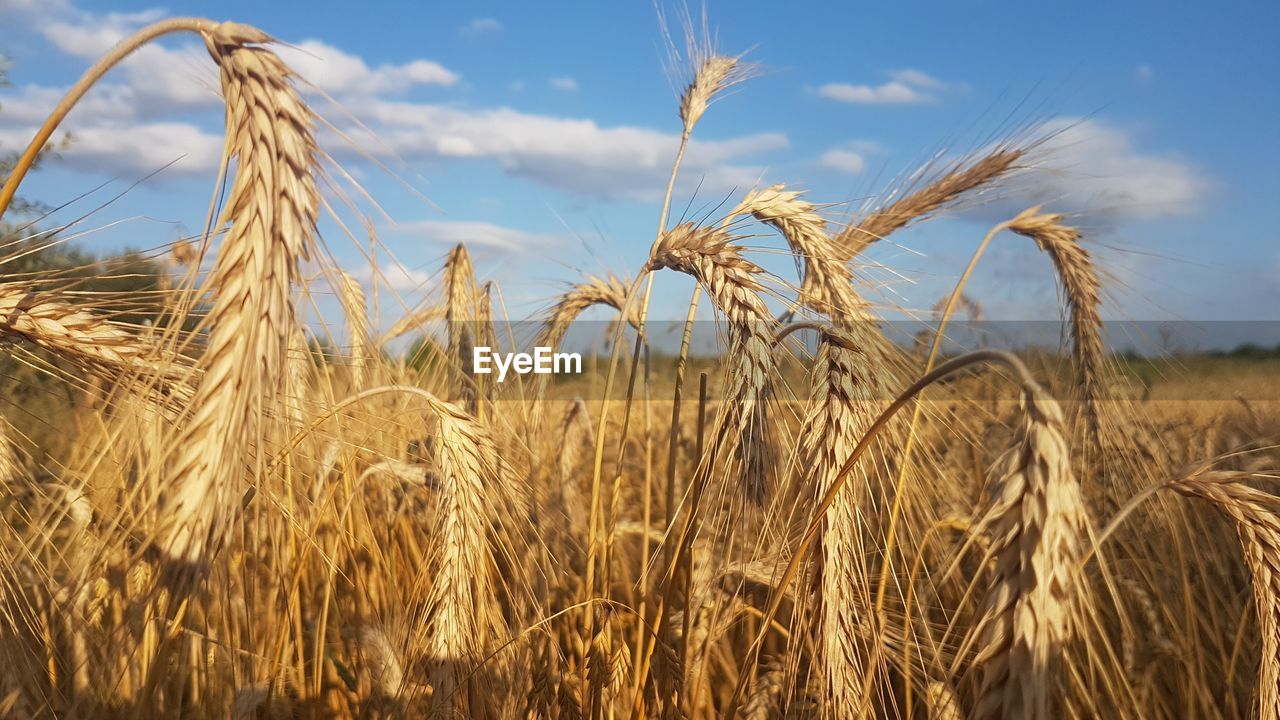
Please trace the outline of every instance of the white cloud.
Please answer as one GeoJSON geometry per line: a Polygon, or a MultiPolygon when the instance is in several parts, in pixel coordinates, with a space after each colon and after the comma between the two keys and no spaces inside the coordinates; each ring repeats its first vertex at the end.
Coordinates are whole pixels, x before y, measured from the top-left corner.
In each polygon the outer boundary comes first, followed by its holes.
{"type": "MultiPolygon", "coordinates": [[[[279,45],[275,49],[304,77],[345,105],[329,119],[361,146],[359,152],[323,128],[326,151],[357,164],[368,154],[407,160],[452,159],[494,163],[508,174],[554,188],[604,199],[653,199],[662,193],[678,142],[677,134],[638,127],[602,127],[593,120],[523,113],[507,108],[473,108],[390,99],[391,94],[422,85],[456,84],[458,76],[435,62],[420,60],[371,67],[365,60],[314,39],[293,46],[279,45]]],[[[146,45],[88,94],[64,125],[75,139],[59,161],[71,168],[111,176],[136,177],[186,155],[176,170],[183,173],[215,169],[221,142],[217,69],[195,41],[146,45]]],[[[31,9],[29,0],[0,0],[7,8],[23,2],[17,22],[41,34],[62,52],[89,59],[157,15],[153,12],[111,15],[88,13],[64,4],[31,9]]],[[[747,159],[788,146],[785,134],[762,134],[693,142],[686,157],[680,188],[712,193],[755,184],[764,170],[747,159]]],[[[30,86],[0,93],[0,142],[21,148],[65,88],[30,86]]],[[[555,84],[568,88],[570,78],[560,78],[555,84]]]]}
{"type": "Polygon", "coordinates": [[[67,11],[70,7],[66,0],[0,0],[0,14],[8,18],[17,18],[25,16],[44,16],[67,11]]]}
{"type": "Polygon", "coordinates": [[[577,80],[571,77],[554,77],[549,79],[549,84],[552,89],[563,92],[574,92],[578,90],[578,84],[577,80]]]}
{"type": "Polygon", "coordinates": [[[483,246],[517,252],[530,252],[560,245],[562,240],[555,235],[538,234],[478,221],[421,220],[398,223],[388,230],[396,235],[422,238],[430,242],[451,246],[464,243],[470,246],[483,246]]]}
{"type": "Polygon", "coordinates": [[[828,83],[818,89],[819,94],[829,99],[852,104],[916,104],[934,102],[933,97],[901,82],[892,81],[878,86],[856,85],[845,83],[828,83]]]}
{"type": "Polygon", "coordinates": [[[916,69],[900,69],[888,73],[889,81],[878,85],[842,83],[838,82],[825,84],[818,88],[819,95],[836,101],[853,104],[920,104],[937,102],[936,93],[955,89],[946,83],[928,74],[916,69]]]}
{"type": "MultiPolygon", "coordinates": [[[[81,172],[136,178],[164,168],[165,175],[210,173],[219,166],[223,144],[223,136],[205,131],[189,123],[158,123],[79,127],[71,133],[71,146],[58,154],[57,163],[81,172]]],[[[34,129],[0,129],[0,147],[22,147],[31,139],[34,129]]]]}
{"type": "Polygon", "coordinates": [[[998,214],[1018,211],[1030,205],[1043,204],[1047,210],[1082,216],[1091,224],[1104,225],[1194,213],[1212,184],[1195,167],[1179,157],[1139,151],[1129,133],[1095,119],[1057,118],[1042,125],[1036,132],[1050,137],[1036,149],[1033,165],[1008,179],[1002,190],[1003,199],[993,210],[998,214]]]}
{"type": "MultiPolygon", "coordinates": [[[[389,288],[397,293],[406,294],[421,290],[432,281],[432,274],[426,271],[410,268],[398,262],[380,265],[376,281],[379,286],[389,288]]],[[[346,271],[363,285],[368,286],[372,285],[374,281],[374,275],[373,268],[367,264],[362,264],[346,271]]]]}
{"type": "Polygon", "coordinates": [[[836,148],[827,151],[821,156],[820,161],[823,166],[851,174],[860,174],[865,170],[866,162],[865,158],[859,153],[849,150],[836,148]]]}
{"type": "Polygon", "coordinates": [[[275,48],[282,59],[303,78],[325,92],[335,95],[377,95],[401,91],[417,85],[432,85],[451,86],[458,82],[459,76],[436,62],[420,59],[397,65],[387,64],[371,68],[359,57],[349,54],[318,40],[307,40],[292,46],[284,45],[275,48]]]}
{"type": "Polygon", "coordinates": [[[463,35],[472,37],[482,35],[499,33],[503,30],[503,26],[497,19],[489,17],[479,17],[471,20],[466,24],[459,28],[459,33],[463,35]]]}
{"type": "Polygon", "coordinates": [[[940,80],[921,71],[909,68],[894,71],[889,74],[891,80],[907,85],[925,89],[938,90],[946,89],[947,85],[940,80]]]}
{"type": "MultiPolygon", "coordinates": [[[[475,110],[415,103],[374,101],[357,108],[363,121],[376,133],[379,141],[376,150],[390,151],[407,160],[436,157],[453,158],[486,158],[496,161],[507,173],[578,193],[607,198],[651,199],[661,194],[679,139],[676,134],[635,127],[602,127],[591,120],[528,114],[507,108],[475,110]]],[[[686,156],[683,176],[689,181],[705,177],[704,190],[711,191],[752,184],[759,176],[760,168],[734,166],[740,158],[787,147],[787,138],[780,133],[765,133],[723,140],[693,141],[686,156]]]]}
{"type": "MultiPolygon", "coordinates": [[[[386,64],[371,68],[361,59],[319,40],[309,39],[296,44],[279,44],[274,49],[299,76],[322,91],[334,95],[374,95],[400,91],[419,85],[451,86],[458,82],[460,76],[435,62],[419,58],[402,64],[386,64]]],[[[216,105],[220,101],[216,71],[204,48],[195,43],[187,43],[175,48],[152,43],[139,49],[123,62],[123,67],[144,111],[216,105]]],[[[95,60],[137,28],[162,16],[158,10],[138,13],[101,15],[76,14],[66,19],[38,22],[38,28],[42,35],[64,53],[95,60]]]]}

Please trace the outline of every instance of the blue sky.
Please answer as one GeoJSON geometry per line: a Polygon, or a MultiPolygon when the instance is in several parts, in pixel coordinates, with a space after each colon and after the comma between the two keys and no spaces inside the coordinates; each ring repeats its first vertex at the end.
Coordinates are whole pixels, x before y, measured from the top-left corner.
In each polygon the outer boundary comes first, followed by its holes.
{"type": "MultiPolygon", "coordinates": [[[[1047,6],[1012,2],[839,4],[718,2],[706,7],[719,50],[759,62],[759,74],[714,105],[700,125],[673,207],[699,214],[759,183],[784,182],[828,207],[829,218],[842,223],[929,158],[974,152],[1011,129],[1059,128],[1032,171],[1013,179],[993,200],[949,218],[909,228],[869,253],[866,274],[882,283],[874,298],[888,310],[924,311],[949,289],[986,229],[1035,198],[1082,226],[1109,279],[1108,316],[1126,319],[1280,319],[1280,205],[1275,204],[1280,112],[1280,52],[1273,36],[1280,12],[1272,3],[1084,2],[1047,6]]],[[[369,190],[393,220],[377,219],[378,233],[403,266],[382,268],[408,304],[429,293],[450,243],[468,241],[481,274],[500,281],[514,316],[527,316],[582,272],[629,274],[642,263],[656,227],[661,192],[678,131],[676,99],[683,74],[665,67],[671,57],[652,3],[341,3],[193,2],[181,3],[0,0],[0,52],[12,58],[11,88],[0,90],[0,148],[17,149],[64,88],[113,41],[144,22],[167,15],[201,15],[255,24],[292,45],[284,57],[334,101],[310,94],[323,117],[354,135],[359,149],[328,135],[324,146],[369,190]],[[369,153],[394,171],[394,178],[361,156],[369,153]]],[[[109,181],[115,183],[57,217],[69,221],[172,160],[174,165],[85,220],[86,242],[96,247],[155,246],[202,225],[212,186],[221,130],[214,71],[196,42],[174,38],[118,69],[67,122],[76,139],[59,161],[32,178],[25,193],[57,204],[109,181]]],[[[969,290],[993,318],[1056,318],[1056,292],[1048,263],[1023,239],[1009,236],[994,246],[969,290]]],[[[678,318],[687,299],[687,282],[664,276],[655,313],[678,318]]],[[[776,239],[764,234],[744,241],[763,250],[752,258],[787,278],[791,268],[776,239]]],[[[327,223],[325,237],[339,263],[360,274],[358,250],[327,223]]],[[[677,36],[679,5],[663,7],[677,36]]]]}

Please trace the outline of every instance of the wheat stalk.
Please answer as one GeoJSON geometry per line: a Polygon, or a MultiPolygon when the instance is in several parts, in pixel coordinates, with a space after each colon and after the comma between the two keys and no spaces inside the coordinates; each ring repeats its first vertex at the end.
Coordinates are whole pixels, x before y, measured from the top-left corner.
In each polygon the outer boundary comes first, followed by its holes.
{"type": "Polygon", "coordinates": [[[774,369],[771,349],[773,320],[760,296],[764,288],[755,277],[763,270],[741,257],[740,248],[732,244],[728,234],[717,228],[698,228],[686,222],[663,234],[647,265],[648,270],[668,268],[689,274],[696,278],[729,322],[729,347],[726,354],[729,364],[725,408],[721,422],[721,436],[730,442],[738,459],[741,487],[748,497],[758,501],[766,495],[770,462],[766,428],[767,406],[774,369]]]}
{"type": "Polygon", "coordinates": [[[189,378],[189,370],[180,358],[163,350],[122,326],[49,292],[39,292],[17,283],[0,283],[0,338],[8,337],[25,340],[74,362],[91,367],[109,371],[130,371],[174,378],[189,378]]]}
{"type": "Polygon", "coordinates": [[[511,490],[499,475],[497,450],[487,431],[453,404],[430,399],[429,407],[438,424],[437,462],[439,471],[439,524],[436,531],[441,556],[428,599],[430,633],[427,645],[432,659],[431,684],[434,690],[432,702],[437,712],[451,712],[460,680],[469,672],[468,664],[482,645],[484,633],[500,620],[494,615],[494,587],[490,571],[494,557],[486,538],[488,529],[501,513],[514,507],[511,490]]]}
{"type": "Polygon", "coordinates": [[[339,272],[341,305],[346,318],[350,336],[350,355],[349,360],[352,374],[351,383],[353,387],[364,387],[366,371],[373,360],[374,354],[370,333],[366,300],[361,284],[354,277],[344,272],[339,272]]]}
{"type": "MultiPolygon", "coordinates": [[[[872,497],[867,463],[856,466],[825,516],[821,533],[821,590],[818,623],[821,652],[819,658],[826,690],[825,717],[862,717],[869,707],[861,682],[866,669],[867,641],[860,627],[870,606],[864,537],[867,498],[872,497]]],[[[867,347],[841,331],[824,330],[811,375],[810,408],[801,432],[802,443],[800,451],[807,483],[817,499],[829,491],[856,446],[887,401],[879,383],[865,382],[869,372],[874,372],[875,358],[867,355],[867,347]]]]}
{"type": "Polygon", "coordinates": [[[442,319],[447,316],[447,308],[442,305],[427,305],[405,315],[398,319],[381,339],[382,344],[388,342],[420,328],[429,322],[442,319]]]}
{"type": "Polygon", "coordinates": [[[0,488],[5,488],[20,477],[22,469],[13,439],[14,432],[6,419],[0,414],[0,488]]]}
{"type": "Polygon", "coordinates": [[[749,215],[779,231],[787,241],[793,253],[802,264],[800,299],[801,303],[833,318],[852,312],[865,311],[867,304],[854,292],[852,271],[836,248],[828,232],[826,220],[819,215],[812,204],[803,199],[799,191],[786,191],[783,185],[775,185],[752,191],[728,214],[727,218],[749,215]]]}
{"type": "Polygon", "coordinates": [[[905,195],[887,206],[873,212],[838,235],[835,242],[845,258],[850,260],[856,257],[872,244],[883,239],[915,220],[926,217],[958,199],[962,195],[982,187],[1014,170],[1026,151],[1002,147],[967,165],[959,162],[932,182],[916,191],[905,195]]]}
{"type": "Polygon", "coordinates": [[[454,384],[454,398],[461,400],[473,416],[479,407],[473,362],[473,349],[475,345],[475,329],[477,318],[478,295],[472,261],[464,245],[460,243],[448,255],[444,271],[446,319],[449,330],[449,340],[448,351],[455,364],[456,380],[454,384]]]}
{"type": "Polygon", "coordinates": [[[982,671],[979,693],[973,712],[974,718],[1050,718],[1050,695],[1053,683],[1052,668],[1072,632],[1081,602],[1077,571],[1090,526],[1079,485],[1070,469],[1068,449],[1062,433],[1062,413],[1057,403],[1037,386],[1023,382],[1021,422],[1014,448],[1005,457],[1003,474],[991,489],[992,501],[983,522],[993,536],[994,576],[986,596],[979,626],[979,648],[973,662],[982,671]]]}
{"type": "Polygon", "coordinates": [[[1167,486],[1185,496],[1203,499],[1212,503],[1236,522],[1246,564],[1253,578],[1253,591],[1262,646],[1262,655],[1257,686],[1259,718],[1273,720],[1280,717],[1280,498],[1239,482],[1247,474],[1227,472],[1211,472],[1182,479],[1167,486]]]}
{"type": "Polygon", "coordinates": [[[275,54],[261,46],[272,38],[255,28],[225,22],[203,33],[207,49],[220,68],[227,123],[224,162],[236,161],[237,173],[218,224],[228,226],[207,286],[216,293],[205,323],[210,327],[207,350],[200,361],[205,373],[191,405],[190,416],[177,439],[170,469],[173,485],[166,512],[169,523],[159,543],[169,557],[195,563],[219,538],[236,480],[259,431],[260,409],[278,395],[288,339],[296,324],[291,298],[291,285],[299,279],[299,264],[310,256],[319,201],[314,175],[316,162],[311,113],[290,83],[291,72],[275,54]]]}
{"type": "MultiPolygon", "coordinates": [[[[590,276],[583,282],[577,284],[561,295],[551,310],[539,333],[536,344],[554,349],[558,348],[571,325],[582,312],[595,305],[604,305],[622,312],[626,306],[628,283],[609,273],[603,278],[590,276]]],[[[637,310],[633,306],[626,321],[635,326],[637,319],[637,310]]]]}
{"type": "Polygon", "coordinates": [[[960,720],[964,717],[957,699],[953,690],[947,683],[939,681],[929,681],[926,694],[931,719],[936,720],[960,720]]]}
{"type": "Polygon", "coordinates": [[[1039,249],[1050,257],[1064,290],[1070,319],[1072,343],[1080,379],[1083,402],[1083,414],[1093,442],[1097,441],[1100,402],[1104,391],[1102,325],[1100,314],[1100,284],[1089,253],[1080,243],[1081,233],[1076,229],[1063,225],[1061,215],[1041,212],[1038,206],[1022,212],[1007,224],[1010,231],[1032,238],[1039,249]]]}

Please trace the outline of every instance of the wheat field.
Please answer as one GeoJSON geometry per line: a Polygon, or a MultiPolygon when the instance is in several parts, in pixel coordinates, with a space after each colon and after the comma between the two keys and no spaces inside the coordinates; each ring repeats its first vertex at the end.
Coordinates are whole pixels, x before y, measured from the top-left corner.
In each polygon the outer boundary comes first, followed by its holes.
{"type": "MultiPolygon", "coordinates": [[[[175,32],[200,36],[220,73],[226,116],[222,187],[207,233],[172,246],[146,323],[132,318],[129,297],[83,293],[62,274],[8,274],[0,286],[0,355],[61,394],[0,422],[0,716],[18,718],[1007,718],[1280,718],[1280,509],[1276,402],[1155,402],[1119,387],[1124,369],[1105,344],[1100,307],[1106,286],[1080,232],[1050,206],[1027,208],[992,228],[982,243],[1031,243],[1051,261],[1068,331],[1064,360],[990,347],[963,352],[943,341],[949,320],[980,312],[961,281],[930,315],[929,330],[911,347],[886,335],[857,271],[865,249],[993,188],[1033,160],[1040,139],[1027,133],[924,172],[905,190],[840,223],[806,192],[786,186],[749,188],[701,222],[674,222],[670,210],[683,150],[719,94],[751,79],[747,61],[693,43],[679,108],[682,136],[647,263],[570,287],[538,318],[537,345],[559,348],[586,311],[611,313],[610,340],[581,380],[477,375],[472,351],[512,335],[497,285],[477,275],[465,244],[450,251],[429,299],[384,330],[372,319],[362,285],[336,265],[316,231],[339,171],[315,137],[320,123],[261,29],[185,17],[152,24],[95,64],[57,109],[4,186],[2,214],[32,161],[80,96],[132,50],[175,32]],[[687,320],[649,316],[654,285],[675,272],[696,281],[687,320]],[[689,351],[697,306],[713,308],[723,353],[712,361],[689,351]],[[766,273],[742,238],[764,236],[798,260],[793,278],[766,273]],[[648,353],[645,334],[661,319],[686,328],[671,356],[648,353]],[[329,343],[306,312],[320,292],[339,300],[329,343]]],[[[4,240],[0,269],[40,248],[4,240]]]]}

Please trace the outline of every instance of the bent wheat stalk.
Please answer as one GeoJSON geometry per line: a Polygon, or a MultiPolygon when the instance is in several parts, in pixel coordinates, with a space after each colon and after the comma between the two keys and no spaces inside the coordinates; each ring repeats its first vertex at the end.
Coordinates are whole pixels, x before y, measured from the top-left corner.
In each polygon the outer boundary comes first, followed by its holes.
{"type": "Polygon", "coordinates": [[[871,245],[916,220],[933,213],[956,200],[962,195],[982,187],[1018,168],[1017,163],[1026,152],[1016,148],[1000,148],[967,165],[959,162],[931,183],[870,214],[838,235],[835,244],[849,261],[855,258],[871,245]]]}
{"type": "Polygon", "coordinates": [[[20,338],[70,360],[88,366],[118,372],[124,370],[153,374],[169,378],[189,378],[190,371],[179,358],[162,350],[124,327],[48,292],[37,292],[17,283],[0,283],[0,339],[7,337],[20,338]]]}
{"type": "Polygon", "coordinates": [[[346,318],[350,336],[350,362],[352,377],[352,386],[358,388],[365,386],[365,375],[374,358],[374,350],[370,335],[367,305],[362,287],[354,277],[344,272],[338,272],[341,284],[340,299],[344,314],[346,318]]]}
{"type": "MultiPolygon", "coordinates": [[[[574,321],[583,312],[594,305],[606,305],[622,313],[626,304],[628,283],[609,273],[603,278],[589,276],[585,281],[575,285],[562,295],[552,308],[548,318],[539,333],[536,345],[557,349],[574,321]]],[[[632,308],[626,320],[634,327],[637,323],[637,310],[632,308]]]]}
{"type": "Polygon", "coordinates": [[[1062,224],[1062,215],[1042,212],[1038,206],[1024,211],[1009,222],[1007,229],[1033,239],[1039,249],[1048,255],[1063,286],[1070,321],[1072,344],[1081,385],[1084,418],[1093,444],[1098,441],[1100,401],[1104,400],[1102,323],[1099,311],[1100,301],[1100,284],[1089,252],[1080,244],[1081,232],[1062,224]]]}
{"type": "Polygon", "coordinates": [[[1258,718],[1280,718],[1280,497],[1253,488],[1239,481],[1245,477],[1240,473],[1223,472],[1202,474],[1171,483],[1168,488],[1184,496],[1207,500],[1236,522],[1246,564],[1252,576],[1254,597],[1262,646],[1258,684],[1258,718]]]}
{"type": "Polygon", "coordinates": [[[214,20],[187,17],[166,19],[144,27],[119,43],[87,70],[67,92],[43,124],[17,161],[0,189],[0,218],[11,204],[19,186],[60,124],[84,95],[108,72],[123,60],[143,46],[159,37],[180,32],[206,33],[218,25],[214,20]]]}
{"type": "Polygon", "coordinates": [[[171,464],[173,487],[165,511],[169,522],[159,541],[162,551],[171,558],[194,564],[219,541],[236,483],[260,428],[260,410],[278,395],[288,340],[296,324],[290,288],[299,278],[299,264],[311,255],[319,202],[315,180],[316,150],[312,134],[312,115],[290,83],[291,72],[275,54],[261,45],[272,39],[258,29],[226,22],[203,33],[208,51],[220,68],[227,123],[224,163],[235,159],[237,173],[218,224],[229,226],[207,283],[215,298],[205,321],[209,327],[208,346],[200,363],[206,372],[193,400],[190,415],[176,443],[171,464]]]}
{"type": "Polygon", "coordinates": [[[759,502],[766,495],[770,465],[766,421],[773,372],[772,327],[775,323],[760,296],[764,288],[756,278],[762,269],[741,257],[740,248],[731,244],[729,234],[715,228],[698,228],[686,222],[664,234],[651,256],[645,271],[668,268],[694,276],[729,321],[728,378],[720,437],[729,441],[738,459],[741,485],[747,497],[759,502]]]}

